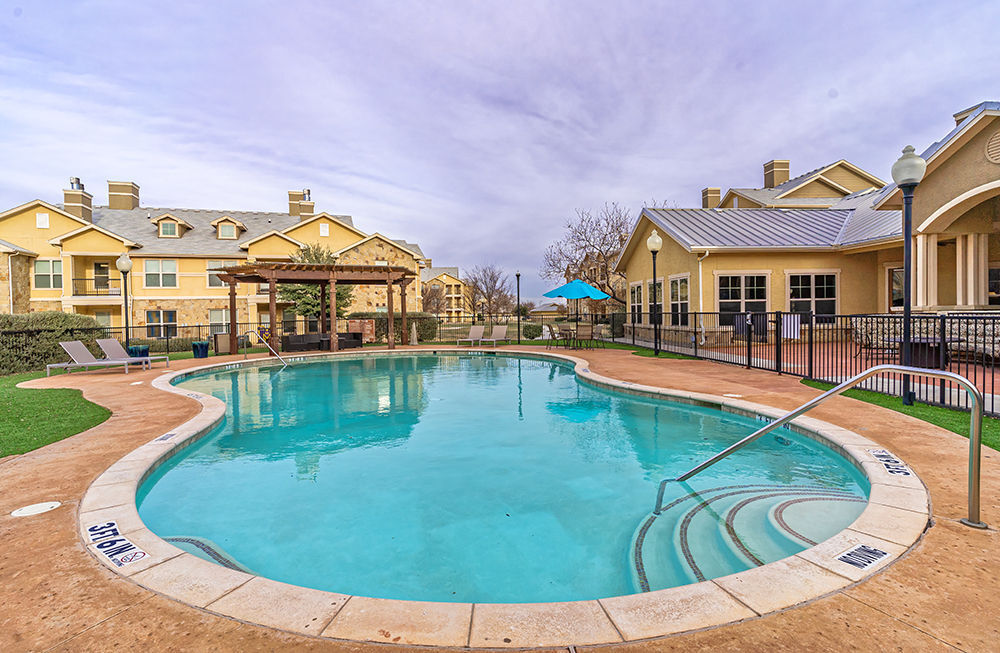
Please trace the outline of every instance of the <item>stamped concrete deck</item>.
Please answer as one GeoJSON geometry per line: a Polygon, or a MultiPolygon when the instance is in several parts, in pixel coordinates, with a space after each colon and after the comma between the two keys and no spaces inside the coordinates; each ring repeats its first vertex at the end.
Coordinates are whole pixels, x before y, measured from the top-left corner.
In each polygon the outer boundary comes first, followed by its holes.
{"type": "MultiPolygon", "coordinates": [[[[163,372],[162,367],[147,373],[104,371],[33,381],[31,387],[81,387],[88,398],[114,410],[113,418],[89,431],[16,458],[0,460],[0,589],[0,650],[97,650],[145,648],[152,650],[386,650],[384,645],[317,640],[209,614],[138,587],[102,567],[85,550],[76,533],[77,504],[91,482],[116,460],[145,442],[194,416],[201,408],[194,400],[152,389],[149,381],[163,372]],[[8,513],[19,506],[49,500],[63,501],[63,506],[44,515],[12,519],[8,513]]],[[[974,531],[956,523],[965,512],[967,441],[958,436],[889,411],[840,397],[813,412],[815,417],[854,430],[891,449],[913,467],[931,490],[935,524],[909,555],[862,584],[783,612],[701,632],[603,648],[622,650],[686,650],[704,647],[723,650],[996,650],[1000,641],[1000,610],[991,609],[1000,588],[1000,544],[996,530],[974,531]]],[[[701,361],[653,360],[614,350],[579,353],[598,374],[637,383],[717,394],[734,393],[756,403],[789,409],[816,394],[795,379],[701,361]]],[[[1000,454],[984,449],[983,470],[983,519],[994,526],[1000,523],[1000,454]]],[[[393,643],[392,625],[386,623],[384,642],[393,643]]],[[[180,368],[195,365],[191,360],[173,364],[180,368]]]]}

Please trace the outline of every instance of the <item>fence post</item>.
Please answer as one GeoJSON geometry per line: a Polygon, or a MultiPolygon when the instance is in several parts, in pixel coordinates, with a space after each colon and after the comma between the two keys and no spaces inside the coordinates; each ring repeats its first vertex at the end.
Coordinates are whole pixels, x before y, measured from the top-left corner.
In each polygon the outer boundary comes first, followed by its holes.
{"type": "Polygon", "coordinates": [[[752,313],[748,311],[746,314],[746,366],[749,370],[752,366],[752,351],[753,329],[752,313]]]}
{"type": "MultiPolygon", "coordinates": [[[[946,316],[942,313],[939,317],[939,369],[944,370],[947,368],[948,358],[946,331],[947,325],[946,316]]],[[[943,405],[950,405],[945,397],[946,387],[946,383],[944,379],[939,379],[939,402],[943,405]]]]}
{"type": "Polygon", "coordinates": [[[782,359],[782,337],[783,333],[782,326],[783,315],[781,311],[777,311],[775,317],[775,327],[776,331],[775,336],[775,370],[780,376],[782,373],[783,364],[782,359]]]}
{"type": "Polygon", "coordinates": [[[694,357],[697,358],[698,356],[699,338],[699,332],[700,320],[703,319],[700,314],[696,313],[692,322],[693,328],[693,341],[694,357]]]}
{"type": "Polygon", "coordinates": [[[814,379],[814,315],[811,311],[807,314],[808,320],[808,343],[807,345],[808,361],[807,379],[814,379]]]}

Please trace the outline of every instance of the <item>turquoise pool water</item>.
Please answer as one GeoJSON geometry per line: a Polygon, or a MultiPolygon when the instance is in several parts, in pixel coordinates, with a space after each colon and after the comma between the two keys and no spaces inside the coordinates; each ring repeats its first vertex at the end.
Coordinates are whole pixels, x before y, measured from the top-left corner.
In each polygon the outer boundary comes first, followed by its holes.
{"type": "Polygon", "coordinates": [[[225,422],[158,468],[139,489],[139,514],[152,531],[196,555],[288,583],[350,594],[399,599],[476,602],[537,602],[592,599],[684,584],[749,568],[790,555],[843,529],[862,511],[869,487],[862,474],[831,450],[787,430],[761,440],[697,476],[688,485],[668,484],[660,515],[652,515],[660,480],[673,477],[759,427],[760,422],[710,409],[616,393],[580,383],[567,364],[502,355],[446,354],[351,359],[213,372],[187,378],[179,385],[221,398],[228,404],[225,422]]]}

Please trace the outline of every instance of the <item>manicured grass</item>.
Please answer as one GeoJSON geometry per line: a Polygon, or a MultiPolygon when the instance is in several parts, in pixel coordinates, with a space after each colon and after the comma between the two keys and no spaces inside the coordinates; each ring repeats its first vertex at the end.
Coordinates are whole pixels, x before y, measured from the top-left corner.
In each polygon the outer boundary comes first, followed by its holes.
{"type": "Polygon", "coordinates": [[[76,434],[103,422],[111,415],[110,411],[84,399],[80,390],[68,389],[20,389],[15,387],[18,383],[43,376],[44,372],[30,372],[0,377],[0,458],[27,452],[76,434]]]}
{"type": "MultiPolygon", "coordinates": [[[[865,390],[851,389],[842,394],[846,396],[890,409],[922,420],[963,436],[969,437],[969,413],[915,402],[912,406],[903,405],[901,398],[865,390]]],[[[982,444],[996,450],[1000,450],[1000,419],[984,416],[982,427],[982,444]]],[[[834,384],[804,379],[800,383],[821,390],[829,390],[834,384]]]]}

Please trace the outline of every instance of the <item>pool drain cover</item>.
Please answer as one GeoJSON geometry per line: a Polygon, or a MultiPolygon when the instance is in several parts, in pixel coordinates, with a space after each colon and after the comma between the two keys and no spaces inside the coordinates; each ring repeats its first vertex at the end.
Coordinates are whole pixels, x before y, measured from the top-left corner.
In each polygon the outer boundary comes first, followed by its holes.
{"type": "Polygon", "coordinates": [[[30,516],[48,512],[58,507],[62,504],[57,501],[49,501],[51,502],[46,502],[34,504],[22,507],[12,511],[11,516],[17,517],[30,516]]]}

